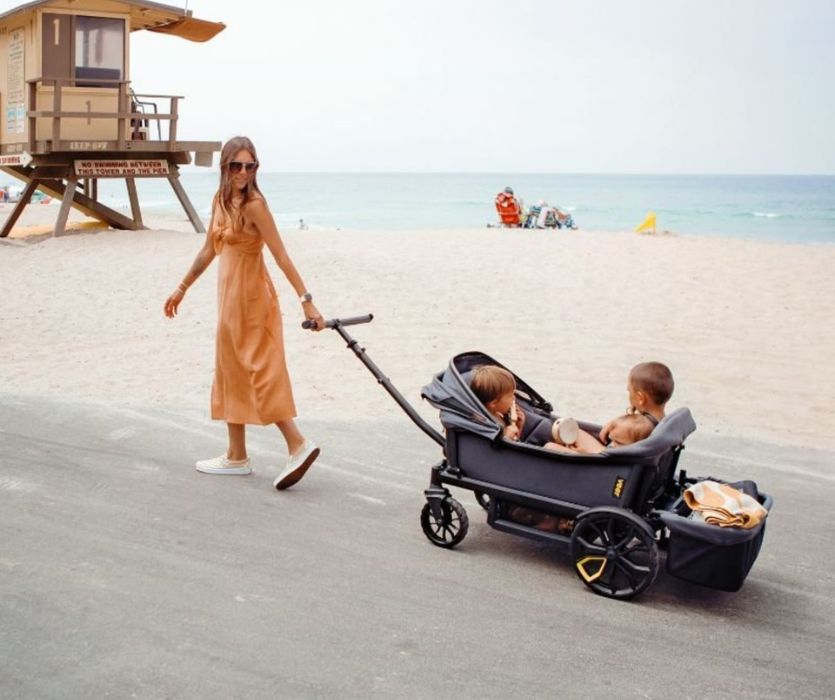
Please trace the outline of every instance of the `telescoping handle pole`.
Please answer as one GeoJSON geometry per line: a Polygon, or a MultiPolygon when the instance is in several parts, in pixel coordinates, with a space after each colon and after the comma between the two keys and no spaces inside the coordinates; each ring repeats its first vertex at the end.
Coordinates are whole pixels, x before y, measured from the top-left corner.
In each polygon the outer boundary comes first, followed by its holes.
{"type": "MultiPolygon", "coordinates": [[[[420,416],[414,408],[368,356],[364,348],[345,330],[345,326],[368,323],[373,319],[373,314],[340,319],[332,319],[325,321],[325,327],[336,331],[345,341],[347,345],[368,369],[377,380],[418,427],[443,448],[445,445],[445,440],[443,436],[420,416]]],[[[302,328],[311,329],[315,326],[315,322],[307,320],[302,323],[302,328]]]]}

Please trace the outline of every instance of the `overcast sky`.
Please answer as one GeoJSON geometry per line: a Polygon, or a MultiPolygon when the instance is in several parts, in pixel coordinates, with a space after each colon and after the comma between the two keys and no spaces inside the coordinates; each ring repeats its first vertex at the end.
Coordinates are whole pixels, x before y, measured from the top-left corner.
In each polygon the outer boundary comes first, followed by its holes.
{"type": "Polygon", "coordinates": [[[188,5],[196,17],[224,22],[228,28],[206,45],[140,31],[132,35],[132,80],[136,91],[185,95],[179,136],[185,139],[223,140],[240,132],[253,137],[266,171],[610,172],[663,173],[835,173],[835,2],[830,0],[629,0],[514,0],[302,0],[191,0],[188,5]]]}

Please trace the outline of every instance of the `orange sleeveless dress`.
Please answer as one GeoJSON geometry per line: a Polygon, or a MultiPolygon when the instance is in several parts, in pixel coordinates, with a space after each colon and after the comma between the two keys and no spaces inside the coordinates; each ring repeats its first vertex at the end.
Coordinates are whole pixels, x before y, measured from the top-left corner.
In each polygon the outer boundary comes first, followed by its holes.
{"type": "Polygon", "coordinates": [[[214,248],[219,260],[218,285],[218,320],[216,342],[215,373],[211,396],[211,418],[229,423],[265,425],[293,418],[296,414],[289,374],[286,366],[283,339],[283,330],[277,294],[265,266],[262,251],[264,244],[260,235],[234,230],[230,218],[219,210],[212,220],[214,248]]]}

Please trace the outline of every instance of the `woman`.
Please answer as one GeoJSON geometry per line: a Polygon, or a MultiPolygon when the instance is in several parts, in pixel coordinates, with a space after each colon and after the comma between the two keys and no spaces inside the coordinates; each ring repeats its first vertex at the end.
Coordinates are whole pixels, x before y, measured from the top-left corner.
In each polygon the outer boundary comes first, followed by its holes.
{"type": "Polygon", "coordinates": [[[210,474],[250,474],[251,470],[245,440],[245,424],[276,424],[286,441],[289,457],[285,468],[273,482],[279,491],[296,483],[318,457],[320,450],[313,441],[304,439],[293,419],[296,415],[291,386],[285,362],[282,327],[277,295],[265,266],[262,251],[265,244],[299,297],[306,318],[315,322],[317,331],[324,328],[323,320],[285,248],[266,202],[257,185],[256,174],[259,164],[254,146],[247,137],[234,137],[225,144],[221,153],[220,186],[213,200],[211,220],[205,241],[183,281],[165,302],[164,311],[167,318],[173,318],[189,287],[195,282],[216,256],[220,256],[218,280],[218,318],[215,371],[211,397],[211,418],[227,422],[229,444],[226,455],[196,462],[197,471],[210,474]]]}

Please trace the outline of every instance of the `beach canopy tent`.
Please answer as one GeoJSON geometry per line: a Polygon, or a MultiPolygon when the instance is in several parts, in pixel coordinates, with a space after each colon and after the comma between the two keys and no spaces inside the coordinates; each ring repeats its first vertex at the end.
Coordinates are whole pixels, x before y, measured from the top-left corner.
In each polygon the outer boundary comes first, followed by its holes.
{"type": "Polygon", "coordinates": [[[175,36],[194,42],[207,42],[224,29],[225,24],[195,18],[188,9],[142,0],[37,0],[0,13],[0,116],[0,169],[27,184],[21,201],[0,232],[0,237],[6,236],[36,189],[63,201],[54,232],[61,234],[70,206],[115,228],[144,229],[134,179],[138,177],[167,177],[197,232],[205,229],[179,182],[178,166],[191,163],[208,167],[221,145],[218,141],[184,141],[179,136],[179,108],[183,95],[138,94],[131,86],[130,34],[142,29],[175,36]],[[98,201],[99,178],[125,178],[133,216],[129,218],[98,201]]]}

